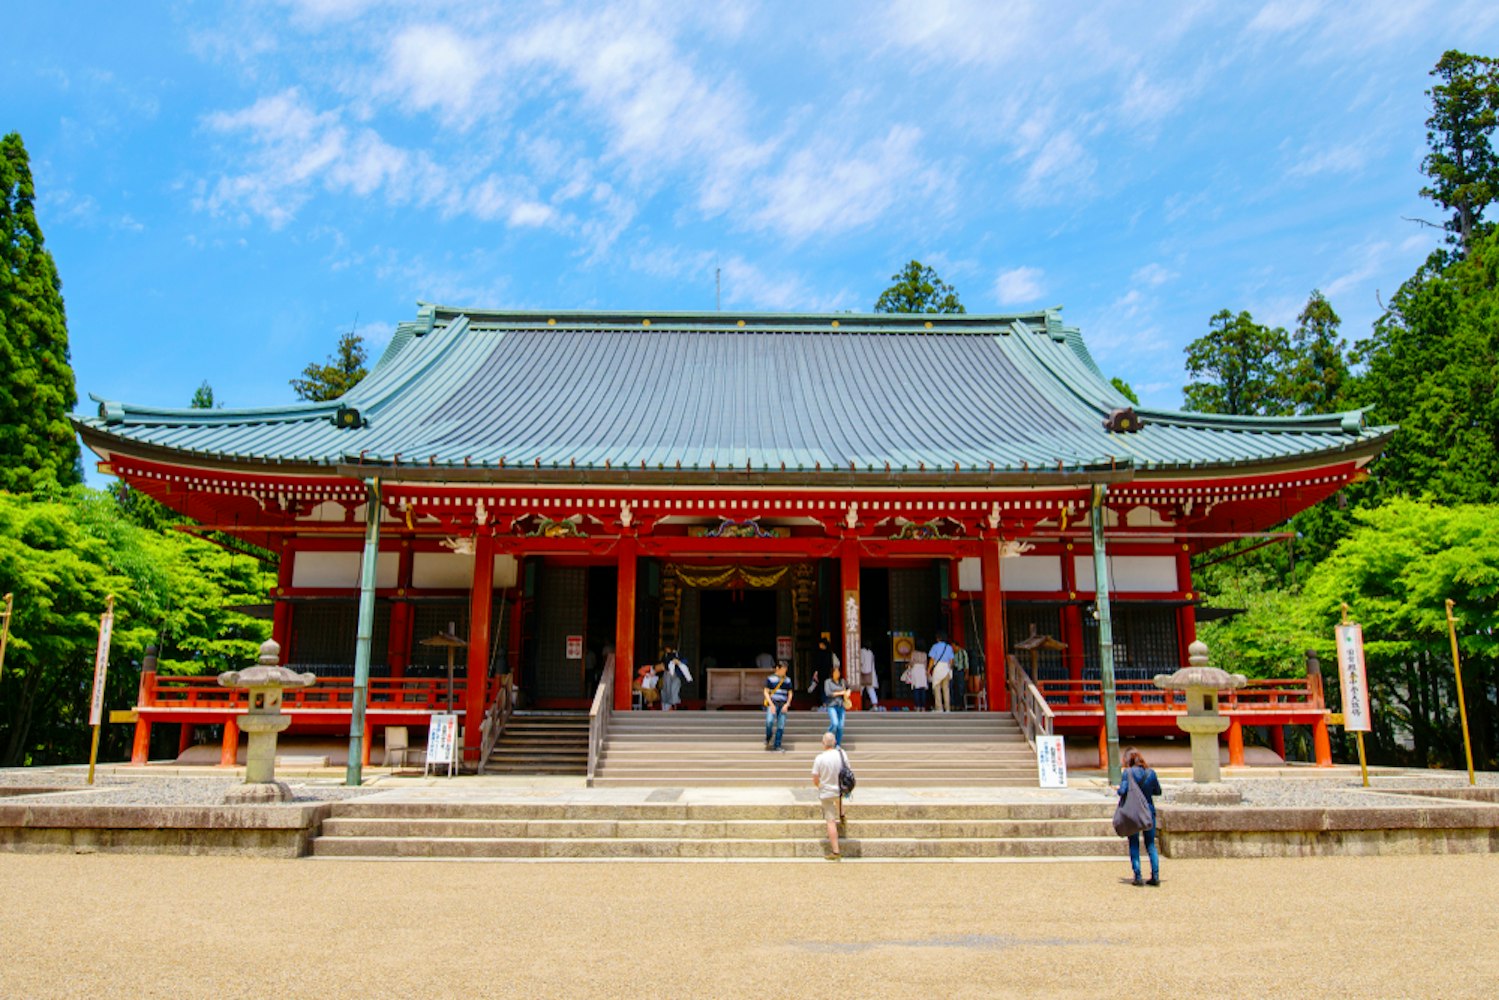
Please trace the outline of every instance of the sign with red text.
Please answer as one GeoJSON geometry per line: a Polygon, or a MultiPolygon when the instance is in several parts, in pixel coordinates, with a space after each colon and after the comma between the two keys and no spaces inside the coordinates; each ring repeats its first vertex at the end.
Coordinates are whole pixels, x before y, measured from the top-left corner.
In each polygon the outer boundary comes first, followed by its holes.
{"type": "Polygon", "coordinates": [[[789,663],[794,659],[794,637],[790,636],[778,636],[776,640],[776,656],[777,660],[783,660],[789,663]]]}
{"type": "Polygon", "coordinates": [[[1039,788],[1067,788],[1067,774],[1064,736],[1038,734],[1035,738],[1035,745],[1038,766],[1039,788]]]}
{"type": "Polygon", "coordinates": [[[1361,626],[1357,624],[1338,625],[1335,630],[1337,645],[1338,663],[1343,709],[1343,728],[1348,732],[1369,731],[1373,728],[1364,655],[1361,626]]]}
{"type": "Polygon", "coordinates": [[[565,650],[565,658],[569,660],[581,660],[584,654],[583,651],[584,639],[582,635],[570,635],[566,637],[565,650]]]}

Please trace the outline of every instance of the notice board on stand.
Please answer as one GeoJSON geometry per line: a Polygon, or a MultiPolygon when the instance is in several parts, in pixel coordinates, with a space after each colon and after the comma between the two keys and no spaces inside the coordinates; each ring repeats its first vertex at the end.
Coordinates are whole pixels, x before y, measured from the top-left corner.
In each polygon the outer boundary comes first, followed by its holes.
{"type": "Polygon", "coordinates": [[[456,766],[456,749],[458,725],[458,715],[442,713],[432,715],[428,731],[428,737],[424,768],[424,775],[445,764],[448,777],[453,776],[456,766]]]}

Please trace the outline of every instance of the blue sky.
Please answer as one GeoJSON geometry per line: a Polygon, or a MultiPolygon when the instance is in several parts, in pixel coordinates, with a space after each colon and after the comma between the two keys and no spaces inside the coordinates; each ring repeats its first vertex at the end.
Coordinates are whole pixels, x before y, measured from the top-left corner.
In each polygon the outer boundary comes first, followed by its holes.
{"type": "Polygon", "coordinates": [[[230,406],[291,401],[288,380],[355,322],[378,349],[419,300],[518,308],[712,309],[718,267],[726,310],[868,310],[894,270],[914,256],[937,267],[974,313],[1062,304],[1106,371],[1134,383],[1148,404],[1179,404],[1184,347],[1223,306],[1289,327],[1311,288],[1324,290],[1355,340],[1439,237],[1401,217],[1438,218],[1418,195],[1430,68],[1447,47],[1499,56],[1499,5],[1490,2],[1040,3],[961,2],[518,4],[291,0],[241,3],[12,3],[0,80],[0,130],[20,130],[32,155],[41,221],[62,273],[80,395],[183,406],[204,378],[230,406]]]}

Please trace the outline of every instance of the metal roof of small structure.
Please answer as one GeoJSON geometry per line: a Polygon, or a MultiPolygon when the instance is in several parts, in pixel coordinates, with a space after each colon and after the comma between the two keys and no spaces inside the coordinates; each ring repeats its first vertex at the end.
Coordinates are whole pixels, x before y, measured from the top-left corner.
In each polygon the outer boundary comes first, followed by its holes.
{"type": "Polygon", "coordinates": [[[370,375],[339,400],[255,409],[159,409],[101,400],[97,416],[74,417],[87,442],[102,454],[117,450],[203,462],[311,471],[354,465],[500,479],[540,471],[583,479],[613,469],[688,481],[700,474],[739,470],[816,482],[830,476],[942,471],[972,481],[1019,475],[1077,477],[1128,469],[1134,475],[1344,460],[1376,454],[1394,429],[1365,427],[1361,412],[1294,418],[1229,417],[1137,408],[1142,427],[1127,434],[1104,428],[1110,413],[1131,405],[1098,370],[1076,329],[1064,326],[1057,310],[998,315],[502,312],[423,305],[414,322],[402,323],[370,375]]]}

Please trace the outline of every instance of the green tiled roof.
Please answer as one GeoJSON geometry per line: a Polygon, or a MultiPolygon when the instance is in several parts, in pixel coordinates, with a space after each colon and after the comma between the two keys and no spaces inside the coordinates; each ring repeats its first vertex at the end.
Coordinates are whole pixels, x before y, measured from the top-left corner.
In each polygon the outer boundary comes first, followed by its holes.
{"type": "Polygon", "coordinates": [[[583,477],[606,470],[678,478],[733,470],[810,479],[942,470],[956,479],[1075,477],[1110,470],[1138,475],[1364,458],[1378,451],[1393,429],[1365,427],[1359,412],[1299,418],[1222,417],[1140,408],[1143,427],[1136,433],[1113,433],[1102,426],[1110,412],[1130,405],[1099,372],[1076,329],[1064,327],[1057,312],[981,316],[967,315],[501,312],[424,306],[415,321],[401,325],[371,375],[339,401],[257,409],[165,410],[101,400],[98,414],[74,420],[95,450],[219,463],[325,468],[354,464],[448,470],[500,479],[553,469],[583,477]],[[359,427],[337,426],[339,410],[357,410],[359,427]]]}

